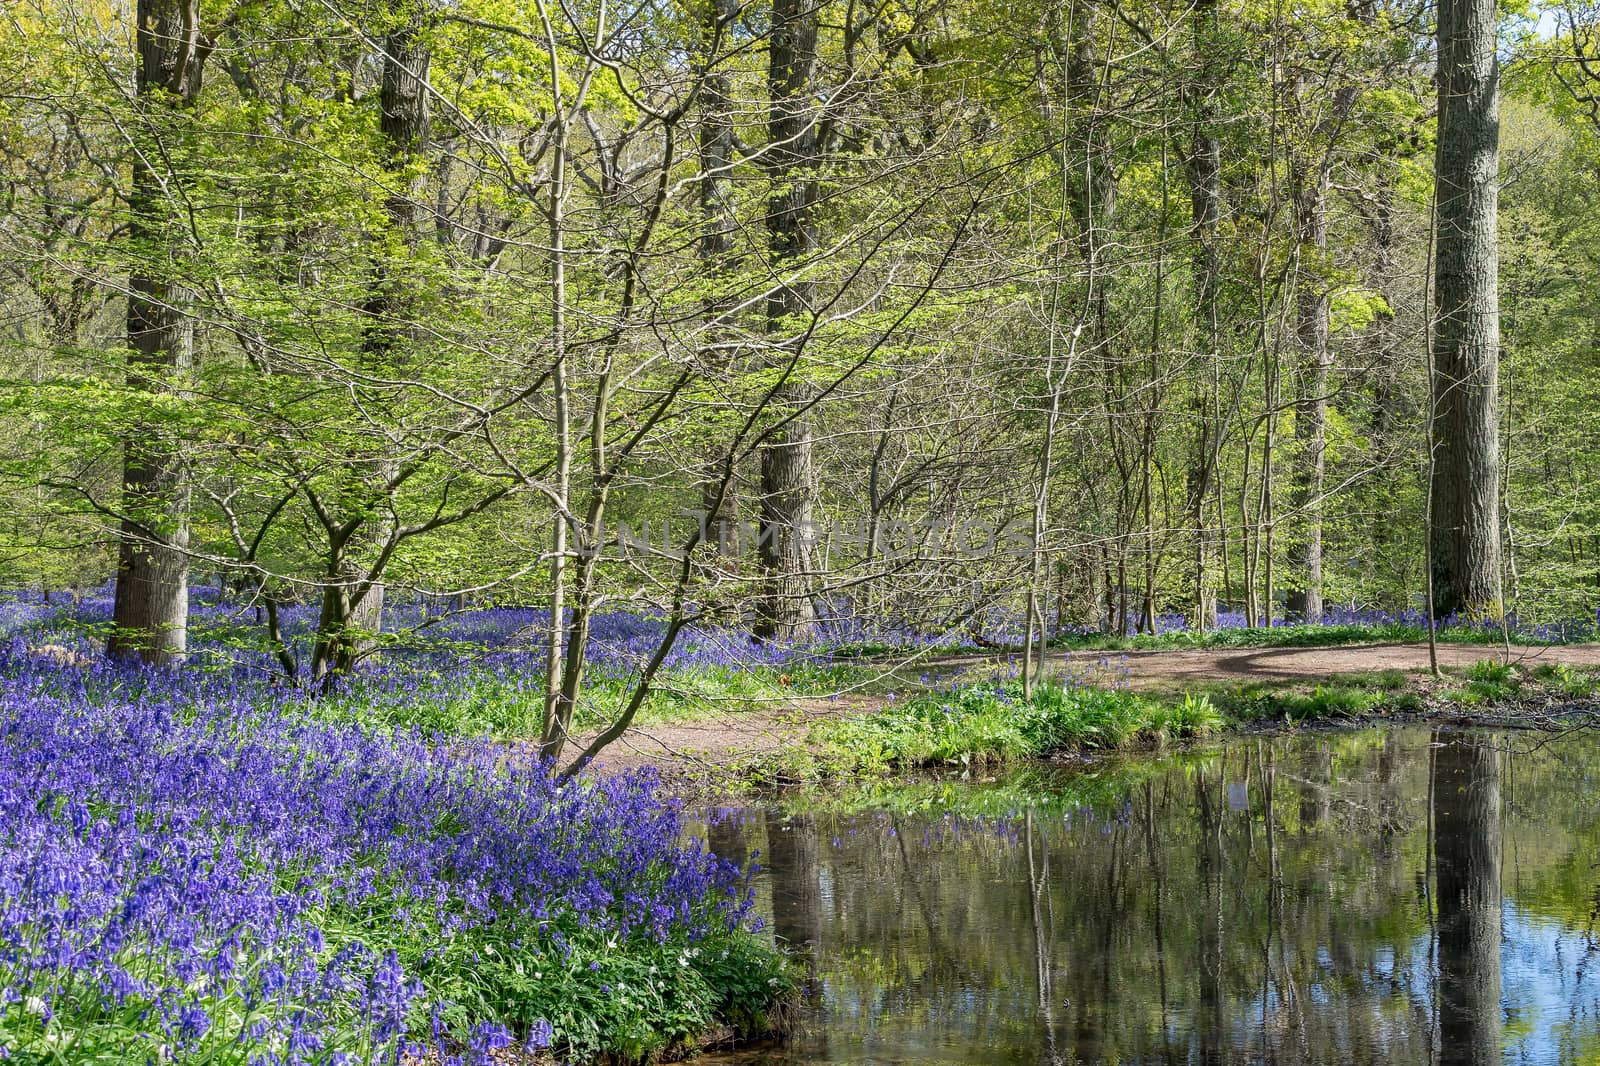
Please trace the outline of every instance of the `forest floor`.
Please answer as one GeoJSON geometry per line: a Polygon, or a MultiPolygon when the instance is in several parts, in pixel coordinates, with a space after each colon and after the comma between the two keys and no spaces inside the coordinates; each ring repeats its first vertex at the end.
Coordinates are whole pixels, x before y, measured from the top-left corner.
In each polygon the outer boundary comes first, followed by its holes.
{"type": "MultiPolygon", "coordinates": [[[[1126,663],[1128,681],[1133,687],[1155,691],[1219,682],[1313,682],[1341,675],[1396,670],[1414,672],[1429,669],[1429,652],[1424,644],[1376,644],[1314,647],[1183,650],[1146,650],[1109,653],[1079,652],[1067,659],[1078,664],[1105,659],[1114,666],[1126,663]]],[[[1585,668],[1600,667],[1600,644],[1545,646],[1510,646],[1510,664],[1529,667],[1552,663],[1585,668]]],[[[1466,667],[1485,659],[1501,660],[1507,648],[1496,645],[1439,644],[1438,659],[1441,667],[1466,667]]]]}
{"type": "MultiPolygon", "coordinates": [[[[801,697],[768,705],[731,704],[727,710],[711,710],[685,719],[633,727],[597,758],[598,769],[611,772],[653,767],[671,789],[694,795],[715,794],[752,762],[785,748],[804,746],[811,727],[824,719],[871,713],[893,697],[882,694],[847,693],[831,698],[801,697]]],[[[1079,674],[1093,683],[1121,683],[1142,691],[1174,694],[1218,686],[1276,686],[1315,685],[1332,679],[1396,671],[1423,676],[1430,666],[1425,644],[1371,644],[1317,647],[1051,652],[1047,672],[1079,674]]],[[[1530,669],[1545,664],[1600,669],[1600,644],[1509,647],[1510,663],[1530,669]]],[[[922,681],[1016,659],[1015,655],[956,655],[927,660],[904,672],[916,674],[922,681]]],[[[1438,647],[1439,665],[1446,669],[1468,667],[1485,659],[1501,660],[1508,650],[1502,646],[1442,644],[1438,647]]]]}

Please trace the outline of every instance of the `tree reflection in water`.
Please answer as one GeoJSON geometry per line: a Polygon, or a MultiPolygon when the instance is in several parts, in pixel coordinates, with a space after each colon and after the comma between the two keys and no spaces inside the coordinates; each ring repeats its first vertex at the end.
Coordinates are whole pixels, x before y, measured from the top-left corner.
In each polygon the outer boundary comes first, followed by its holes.
{"type": "Polygon", "coordinates": [[[1436,876],[1439,1055],[1440,1066],[1484,1066],[1501,1061],[1501,852],[1500,747],[1489,737],[1481,733],[1447,732],[1436,737],[1433,798],[1436,876]]]}
{"type": "Polygon", "coordinates": [[[1085,774],[1033,770],[999,784],[905,783],[879,789],[842,813],[838,794],[767,813],[765,826],[745,824],[768,849],[764,887],[777,934],[805,952],[817,979],[804,1030],[791,1047],[744,1054],[744,1060],[778,1064],[1326,1063],[1574,1063],[1600,1061],[1600,993],[1577,971],[1595,894],[1594,855],[1600,854],[1600,739],[1574,738],[1515,754],[1489,735],[1410,728],[1233,742],[1205,752],[1102,765],[1085,774]],[[1503,1025],[1502,994],[1520,1024],[1503,1025]],[[1516,796],[1501,786],[1515,766],[1516,796]]]}

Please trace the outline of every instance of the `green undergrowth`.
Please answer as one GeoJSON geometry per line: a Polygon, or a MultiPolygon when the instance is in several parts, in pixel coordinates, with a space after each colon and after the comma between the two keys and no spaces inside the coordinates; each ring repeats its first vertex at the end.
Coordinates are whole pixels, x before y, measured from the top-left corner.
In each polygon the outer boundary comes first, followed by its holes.
{"type": "Polygon", "coordinates": [[[1244,685],[1220,686],[1206,693],[1233,725],[1277,721],[1292,725],[1311,721],[1362,718],[1378,715],[1419,713],[1426,709],[1422,697],[1410,687],[1410,679],[1403,671],[1383,671],[1367,674],[1344,675],[1308,686],[1258,682],[1244,685]]]}
{"type": "Polygon", "coordinates": [[[1463,684],[1445,691],[1444,697],[1453,703],[1465,706],[1476,706],[1498,703],[1512,698],[1522,691],[1524,679],[1522,672],[1512,665],[1488,659],[1477,662],[1459,673],[1463,684]]]}
{"type": "Polygon", "coordinates": [[[1465,668],[1451,668],[1444,671],[1448,682],[1439,694],[1444,701],[1463,708],[1480,708],[1517,701],[1544,704],[1592,701],[1600,694],[1600,677],[1595,672],[1560,663],[1542,663],[1531,666],[1485,658],[1465,668]]]}
{"type": "Polygon", "coordinates": [[[1205,696],[1168,701],[1118,689],[1070,688],[1045,683],[1025,697],[1018,683],[979,685],[894,702],[872,714],[821,723],[813,728],[807,751],[782,754],[789,774],[807,779],[940,765],[987,766],[1081,749],[1114,750],[1206,735],[1223,726],[1223,719],[1205,696]]]}
{"type": "Polygon", "coordinates": [[[703,1038],[723,1024],[745,1039],[785,1031],[795,984],[784,957],[757,935],[738,929],[694,942],[638,936],[622,939],[593,930],[541,926],[530,936],[513,921],[455,939],[443,953],[406,961],[452,1004],[442,1020],[465,1032],[472,1017],[495,1017],[521,1032],[542,1019],[559,1032],[566,1061],[639,1063],[654,1062],[667,1052],[693,1052],[703,1038]]]}
{"type": "MultiPolygon", "coordinates": [[[[748,768],[747,781],[756,785],[806,781],[834,781],[863,793],[860,806],[885,806],[873,792],[875,775],[923,768],[977,771],[1074,752],[1102,754],[1152,748],[1258,724],[1296,725],[1424,714],[1442,707],[1469,711],[1532,697],[1556,701],[1588,700],[1600,693],[1600,676],[1564,665],[1546,664],[1530,669],[1486,659],[1470,667],[1451,671],[1446,685],[1433,687],[1431,698],[1420,676],[1397,670],[1335,676],[1319,682],[1263,682],[1211,686],[1195,691],[1163,694],[1047,682],[1026,698],[1017,682],[986,681],[892,702],[872,713],[819,723],[811,728],[806,746],[784,751],[748,768]]],[[[895,802],[937,806],[939,789],[951,787],[947,782],[908,783],[896,777],[891,792],[908,798],[895,802]]]]}
{"type": "MultiPolygon", "coordinates": [[[[454,735],[518,738],[538,735],[542,710],[542,676],[509,676],[467,665],[451,673],[448,684],[424,685],[398,698],[387,689],[369,689],[359,676],[344,693],[314,702],[318,716],[454,735]]],[[[866,675],[862,668],[844,664],[803,663],[784,665],[694,667],[668,671],[659,677],[634,721],[644,726],[696,719],[712,713],[779,705],[797,697],[822,698],[848,688],[860,688],[866,675]]],[[[613,722],[629,700],[635,679],[597,673],[588,678],[574,723],[578,731],[597,730],[613,722]]]]}
{"type": "Polygon", "coordinates": [[[1533,669],[1532,677],[1551,692],[1563,698],[1577,700],[1591,699],[1600,693],[1600,678],[1593,673],[1571,667],[1565,664],[1541,664],[1533,669]]]}

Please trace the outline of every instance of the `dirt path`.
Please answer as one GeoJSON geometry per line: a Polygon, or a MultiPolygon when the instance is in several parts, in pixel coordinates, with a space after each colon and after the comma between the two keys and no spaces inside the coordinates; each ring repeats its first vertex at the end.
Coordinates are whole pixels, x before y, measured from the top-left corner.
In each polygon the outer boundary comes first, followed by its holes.
{"type": "Polygon", "coordinates": [[[632,727],[595,759],[599,769],[611,772],[648,767],[656,768],[672,783],[679,785],[713,784],[729,770],[785,746],[802,744],[811,726],[822,720],[870,712],[883,705],[882,697],[856,695],[837,698],[799,698],[771,708],[717,712],[690,720],[632,727]]]}
{"type": "MultiPolygon", "coordinates": [[[[1145,691],[1178,690],[1212,684],[1319,682],[1335,676],[1393,670],[1420,672],[1429,668],[1426,645],[1380,644],[1327,647],[1052,653],[1050,668],[1073,673],[1099,683],[1124,683],[1145,691]]],[[[687,792],[703,791],[726,779],[729,769],[785,746],[802,744],[811,725],[823,719],[867,712],[882,706],[883,696],[851,695],[835,699],[801,698],[773,708],[716,713],[688,721],[633,727],[597,759],[599,769],[613,771],[654,766],[671,784],[687,792]]],[[[1600,644],[1552,647],[1511,647],[1512,661],[1531,667],[1549,662],[1600,669],[1600,644]]],[[[1462,667],[1503,654],[1499,647],[1476,645],[1441,645],[1438,650],[1441,667],[1462,667]]],[[[916,671],[938,673],[1004,661],[1004,657],[971,656],[922,663],[916,671]]]]}
{"type": "MultiPolygon", "coordinates": [[[[1226,683],[1316,681],[1337,675],[1393,670],[1426,671],[1430,663],[1426,644],[1379,644],[1326,647],[1134,651],[1108,654],[1078,653],[1068,659],[1079,668],[1104,661],[1114,673],[1125,665],[1127,682],[1140,689],[1152,689],[1221,682],[1226,683]]],[[[1530,667],[1551,662],[1590,668],[1600,667],[1600,645],[1572,645],[1555,647],[1511,647],[1512,661],[1530,667]]],[[[1465,667],[1484,659],[1500,659],[1504,650],[1496,646],[1468,645],[1439,645],[1438,652],[1441,667],[1465,667]]]]}

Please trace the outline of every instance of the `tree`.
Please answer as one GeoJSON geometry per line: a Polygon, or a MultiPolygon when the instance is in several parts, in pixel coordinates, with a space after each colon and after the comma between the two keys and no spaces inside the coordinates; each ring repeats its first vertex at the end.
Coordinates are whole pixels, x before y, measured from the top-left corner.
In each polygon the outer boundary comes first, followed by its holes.
{"type": "Polygon", "coordinates": [[[142,264],[128,279],[127,313],[128,384],[149,396],[150,414],[125,437],[121,537],[109,655],[160,665],[184,657],[187,641],[190,485],[181,437],[156,413],[164,397],[181,391],[194,363],[195,325],[184,306],[188,298],[178,264],[186,253],[176,186],[185,179],[167,164],[184,133],[184,119],[199,95],[204,68],[216,38],[201,31],[199,0],[138,0],[135,13],[136,91],[143,126],[134,146],[129,197],[128,240],[142,264]]]}
{"type": "Polygon", "coordinates": [[[1500,68],[1497,52],[1497,7],[1494,0],[1441,0],[1438,13],[1438,67],[1439,115],[1435,165],[1436,231],[1433,360],[1431,562],[1435,611],[1442,616],[1494,617],[1501,613],[1500,451],[1498,378],[1499,334],[1497,227],[1500,68]]]}
{"type": "MultiPolygon", "coordinates": [[[[769,106],[768,137],[764,161],[772,185],[767,211],[768,252],[776,276],[767,296],[767,317],[775,363],[792,363],[804,332],[810,286],[793,275],[807,270],[806,258],[817,251],[812,213],[817,192],[814,170],[819,139],[809,90],[816,61],[819,12],[815,0],[773,0],[768,73],[769,106]]],[[[786,386],[782,400],[792,406],[785,423],[761,451],[758,554],[767,581],[759,603],[755,634],[762,638],[792,639],[807,634],[814,615],[809,588],[809,540],[813,535],[814,473],[810,390],[801,376],[786,386]]]]}

